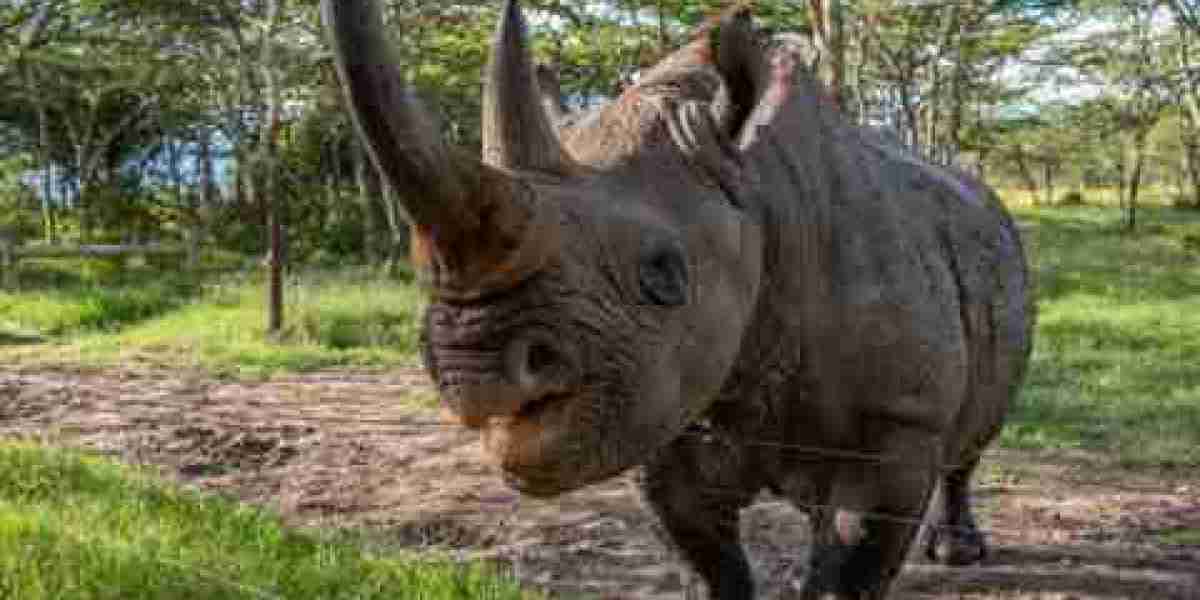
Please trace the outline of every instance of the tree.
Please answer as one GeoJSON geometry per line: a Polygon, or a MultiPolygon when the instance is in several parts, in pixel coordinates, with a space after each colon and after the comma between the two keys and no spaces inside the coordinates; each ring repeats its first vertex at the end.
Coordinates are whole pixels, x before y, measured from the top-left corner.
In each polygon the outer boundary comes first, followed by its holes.
{"type": "Polygon", "coordinates": [[[1119,164],[1121,201],[1125,214],[1125,227],[1131,230],[1136,227],[1139,195],[1146,162],[1146,143],[1149,133],[1161,117],[1170,99],[1168,82],[1163,76],[1171,59],[1165,33],[1153,24],[1159,3],[1154,0],[1124,0],[1114,5],[1101,7],[1114,26],[1099,31],[1092,36],[1088,45],[1079,47],[1074,54],[1082,71],[1106,89],[1102,102],[1113,119],[1115,125],[1101,141],[1115,140],[1124,148],[1126,155],[1119,164]]]}
{"type": "Polygon", "coordinates": [[[1192,207],[1200,208],[1200,76],[1200,52],[1196,47],[1200,42],[1200,2],[1189,0],[1170,0],[1170,4],[1177,24],[1176,54],[1178,77],[1174,78],[1173,92],[1175,103],[1181,107],[1180,136],[1183,169],[1190,183],[1192,207]]]}
{"type": "Polygon", "coordinates": [[[1175,15],[1181,29],[1189,30],[1194,34],[1200,34],[1200,1],[1196,0],[1167,0],[1167,4],[1175,15]]]}

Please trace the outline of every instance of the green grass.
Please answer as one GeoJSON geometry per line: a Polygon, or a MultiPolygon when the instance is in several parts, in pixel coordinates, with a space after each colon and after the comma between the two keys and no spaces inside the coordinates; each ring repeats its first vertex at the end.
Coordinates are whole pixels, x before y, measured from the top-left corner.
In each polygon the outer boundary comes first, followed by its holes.
{"type": "Polygon", "coordinates": [[[1200,213],[1159,208],[1144,208],[1141,229],[1133,235],[1120,231],[1120,213],[1108,207],[1016,209],[1017,218],[1027,227],[1026,243],[1035,268],[1039,313],[1032,367],[1015,411],[1002,435],[1002,443],[1010,448],[1079,449],[1101,452],[1127,465],[1200,467],[1200,312],[1200,253],[1189,241],[1200,232],[1200,213]]]}
{"type": "Polygon", "coordinates": [[[11,362],[96,365],[131,364],[197,367],[211,371],[245,376],[336,367],[381,367],[414,362],[423,294],[411,283],[352,272],[337,274],[307,273],[289,278],[285,291],[285,327],[281,337],[268,339],[264,311],[266,291],[260,275],[206,277],[146,272],[116,280],[79,280],[27,286],[20,293],[0,292],[0,358],[11,362]],[[29,345],[28,339],[45,338],[49,344],[29,345]]]}
{"type": "MultiPolygon", "coordinates": [[[[1081,449],[1106,453],[1129,465],[1200,466],[1200,257],[1200,212],[1144,206],[1137,233],[1122,233],[1120,212],[1111,206],[1016,208],[1017,217],[1028,229],[1026,241],[1035,272],[1040,315],[1032,366],[1025,388],[1001,441],[1010,448],[1081,449]]],[[[193,367],[240,376],[339,367],[382,367],[413,363],[423,294],[411,284],[351,273],[294,276],[287,289],[286,331],[280,340],[266,340],[263,309],[265,293],[259,277],[194,280],[154,271],[125,273],[112,284],[113,275],[78,268],[33,279],[26,291],[0,295],[0,361],[65,364],[158,364],[169,368],[193,367]]]]}
{"type": "Polygon", "coordinates": [[[523,597],[513,581],[497,577],[480,564],[455,564],[445,560],[403,555],[372,555],[350,537],[326,539],[282,526],[276,517],[261,510],[170,486],[131,468],[68,451],[24,445],[0,444],[0,598],[89,600],[96,599],[335,599],[405,598],[422,599],[514,599],[523,597]]]}
{"type": "Polygon", "coordinates": [[[1155,535],[1160,543],[1176,545],[1195,545],[1200,546],[1200,529],[1180,528],[1162,532],[1155,535]]]}
{"type": "Polygon", "coordinates": [[[47,261],[26,265],[20,293],[0,291],[0,329],[21,330],[47,336],[61,336],[82,331],[110,331],[178,308],[197,292],[195,280],[177,274],[152,272],[148,270],[115,272],[100,261],[83,261],[75,263],[76,271],[47,261]]]}
{"type": "MultiPolygon", "coordinates": [[[[1056,187],[1050,205],[1058,205],[1068,200],[1068,196],[1074,192],[1079,194],[1079,198],[1084,205],[1115,208],[1121,206],[1121,195],[1118,187],[1092,187],[1081,189],[1073,184],[1056,187]]],[[[1140,207],[1165,207],[1176,206],[1181,200],[1180,191],[1173,186],[1157,184],[1145,184],[1139,190],[1138,203],[1140,207]]],[[[1009,206],[1031,207],[1046,204],[1045,191],[1039,189],[1035,194],[1021,187],[1011,186],[997,189],[1009,206]]]]}

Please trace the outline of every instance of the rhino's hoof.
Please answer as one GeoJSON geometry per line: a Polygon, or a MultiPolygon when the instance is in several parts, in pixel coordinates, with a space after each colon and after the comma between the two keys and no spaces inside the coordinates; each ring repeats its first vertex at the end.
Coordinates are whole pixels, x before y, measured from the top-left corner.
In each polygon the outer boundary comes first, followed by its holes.
{"type": "Polygon", "coordinates": [[[814,547],[810,578],[806,585],[804,598],[824,598],[830,595],[837,597],[873,597],[870,592],[879,588],[885,576],[891,578],[895,573],[885,573],[881,570],[882,558],[878,545],[867,542],[853,546],[836,544],[814,547]]]}
{"type": "Polygon", "coordinates": [[[935,562],[950,566],[966,566],[978,563],[985,559],[987,555],[987,547],[981,535],[976,532],[969,533],[942,533],[931,536],[926,547],[927,558],[935,562]]]}

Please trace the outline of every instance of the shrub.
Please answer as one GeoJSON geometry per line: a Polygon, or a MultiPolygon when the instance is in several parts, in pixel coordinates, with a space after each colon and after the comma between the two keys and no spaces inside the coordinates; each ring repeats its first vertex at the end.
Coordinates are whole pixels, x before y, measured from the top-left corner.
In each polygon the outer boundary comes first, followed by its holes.
{"type": "Polygon", "coordinates": [[[1194,233],[1190,232],[1182,235],[1181,239],[1181,243],[1184,249],[1190,252],[1200,253],[1200,233],[1194,233]]]}
{"type": "Polygon", "coordinates": [[[1087,205],[1083,196],[1079,191],[1070,191],[1061,196],[1058,203],[1059,206],[1082,206],[1087,205]]]}

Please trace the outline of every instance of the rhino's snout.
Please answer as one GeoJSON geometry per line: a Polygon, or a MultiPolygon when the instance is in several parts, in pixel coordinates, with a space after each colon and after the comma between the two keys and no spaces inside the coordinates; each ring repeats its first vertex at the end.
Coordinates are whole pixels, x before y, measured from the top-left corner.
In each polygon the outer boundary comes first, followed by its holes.
{"type": "Polygon", "coordinates": [[[574,345],[548,332],[536,330],[517,333],[497,352],[475,352],[434,348],[432,359],[437,365],[438,381],[444,405],[462,423],[471,427],[482,427],[493,417],[512,418],[532,417],[542,408],[556,401],[565,399],[573,394],[580,382],[580,363],[574,345]]]}

